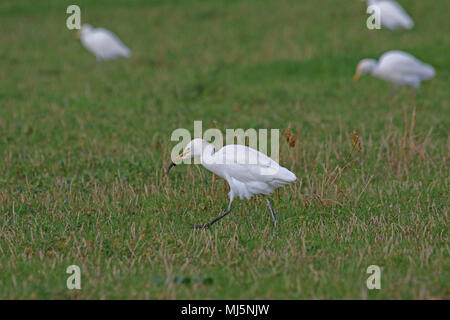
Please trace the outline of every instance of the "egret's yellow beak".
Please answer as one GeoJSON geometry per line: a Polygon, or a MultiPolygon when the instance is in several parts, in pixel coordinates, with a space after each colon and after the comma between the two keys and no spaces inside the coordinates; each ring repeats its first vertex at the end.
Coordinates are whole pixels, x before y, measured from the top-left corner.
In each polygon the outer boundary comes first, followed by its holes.
{"type": "Polygon", "coordinates": [[[75,36],[76,39],[79,39],[80,37],[80,30],[77,30],[74,36],[75,36]]]}
{"type": "Polygon", "coordinates": [[[361,75],[362,74],[358,72],[357,71],[353,77],[353,82],[357,82],[359,79],[361,75]]]}

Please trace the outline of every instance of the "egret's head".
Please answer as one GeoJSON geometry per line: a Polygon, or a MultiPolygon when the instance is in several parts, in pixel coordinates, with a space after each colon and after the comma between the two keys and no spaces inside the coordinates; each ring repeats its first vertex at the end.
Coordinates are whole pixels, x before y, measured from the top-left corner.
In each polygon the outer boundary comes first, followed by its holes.
{"type": "Polygon", "coordinates": [[[197,138],[189,142],[187,146],[186,146],[181,154],[177,156],[174,160],[169,166],[167,170],[167,174],[169,172],[171,168],[181,161],[199,156],[201,156],[205,148],[211,145],[210,143],[203,139],[197,138]]]}
{"type": "Polygon", "coordinates": [[[77,31],[76,36],[78,38],[79,38],[84,34],[86,34],[93,30],[93,27],[89,24],[83,24],[80,29],[80,30],[77,31]]]}
{"type": "Polygon", "coordinates": [[[369,73],[371,73],[375,67],[377,63],[376,60],[372,59],[363,59],[358,63],[355,74],[353,78],[354,83],[355,82],[363,75],[369,73]]]}

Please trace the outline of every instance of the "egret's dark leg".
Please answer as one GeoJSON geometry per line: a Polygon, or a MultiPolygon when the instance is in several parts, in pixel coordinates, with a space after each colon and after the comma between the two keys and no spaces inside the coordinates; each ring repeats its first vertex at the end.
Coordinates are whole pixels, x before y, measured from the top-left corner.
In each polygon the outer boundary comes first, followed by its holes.
{"type": "Polygon", "coordinates": [[[201,225],[194,225],[194,229],[200,229],[209,228],[210,226],[218,221],[224,217],[231,212],[232,201],[234,200],[230,199],[230,202],[227,211],[226,211],[222,214],[216,218],[209,222],[205,224],[201,225]]]}
{"type": "Polygon", "coordinates": [[[274,224],[275,228],[277,227],[277,222],[274,212],[272,205],[272,204],[269,198],[266,198],[271,214],[274,224]]]}

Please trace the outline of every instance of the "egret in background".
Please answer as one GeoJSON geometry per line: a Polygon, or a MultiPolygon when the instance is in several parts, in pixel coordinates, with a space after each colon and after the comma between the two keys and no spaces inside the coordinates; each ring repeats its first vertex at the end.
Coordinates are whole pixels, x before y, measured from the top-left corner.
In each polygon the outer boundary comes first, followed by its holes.
{"type": "Polygon", "coordinates": [[[94,28],[88,24],[83,24],[78,34],[84,47],[95,55],[98,61],[107,60],[113,59],[121,57],[129,57],[131,53],[130,49],[124,45],[120,39],[116,35],[110,31],[103,28],[94,28]]]}
{"type": "MultiPolygon", "coordinates": [[[[267,195],[273,192],[275,188],[294,182],[296,179],[296,175],[262,153],[254,149],[241,145],[228,145],[215,152],[213,145],[202,139],[194,139],[186,146],[184,150],[167,168],[167,174],[177,162],[195,157],[199,157],[201,163],[205,168],[226,180],[230,186],[229,199],[229,205],[227,210],[219,216],[206,224],[193,226],[197,229],[207,228],[230,213],[233,200],[236,196],[249,199],[254,195],[260,194],[267,195]]],[[[266,198],[273,220],[274,226],[277,227],[277,223],[270,198],[266,198]]]]}
{"type": "Polygon", "coordinates": [[[382,26],[392,30],[399,29],[410,29],[414,27],[414,23],[410,16],[406,12],[395,0],[367,0],[367,5],[369,6],[376,5],[380,10],[380,22],[382,26]]]}
{"type": "Polygon", "coordinates": [[[408,53],[401,51],[393,50],[395,51],[388,51],[381,56],[378,62],[374,59],[363,59],[358,63],[353,80],[356,82],[360,77],[360,76],[368,73],[375,77],[385,80],[394,84],[394,94],[399,86],[409,86],[413,88],[414,94],[420,85],[421,81],[430,79],[435,76],[435,69],[430,65],[424,63],[408,53]]]}

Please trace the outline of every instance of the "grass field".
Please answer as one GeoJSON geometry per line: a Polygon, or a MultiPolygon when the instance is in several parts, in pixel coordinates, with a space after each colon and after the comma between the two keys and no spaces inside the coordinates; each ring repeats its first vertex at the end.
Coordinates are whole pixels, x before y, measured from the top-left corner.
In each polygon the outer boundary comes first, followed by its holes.
{"type": "Polygon", "coordinates": [[[367,30],[365,4],[358,0],[282,1],[162,1],[128,0],[76,1],[82,11],[82,21],[111,29],[133,50],[131,59],[107,62],[95,67],[95,59],[66,27],[66,7],[74,1],[1,1],[0,6],[0,113],[0,299],[203,299],[450,299],[449,209],[450,44],[448,15],[450,4],[447,0],[400,0],[417,24],[412,31],[367,30]],[[299,181],[279,190],[272,196],[280,227],[275,230],[264,199],[235,200],[233,213],[207,230],[192,230],[190,225],[210,221],[228,206],[227,185],[200,166],[177,166],[168,177],[165,172],[174,142],[170,141],[171,132],[179,127],[193,130],[193,120],[203,120],[203,128],[279,129],[296,140],[292,147],[281,136],[281,164],[296,173],[299,181]],[[367,76],[356,83],[351,82],[357,61],[366,57],[376,57],[390,49],[405,50],[437,68],[436,78],[421,85],[415,106],[407,88],[390,100],[391,85],[367,76]],[[73,264],[81,266],[81,290],[66,289],[66,268],[73,264]],[[381,290],[366,289],[367,268],[373,264],[381,266],[381,290]]]}

